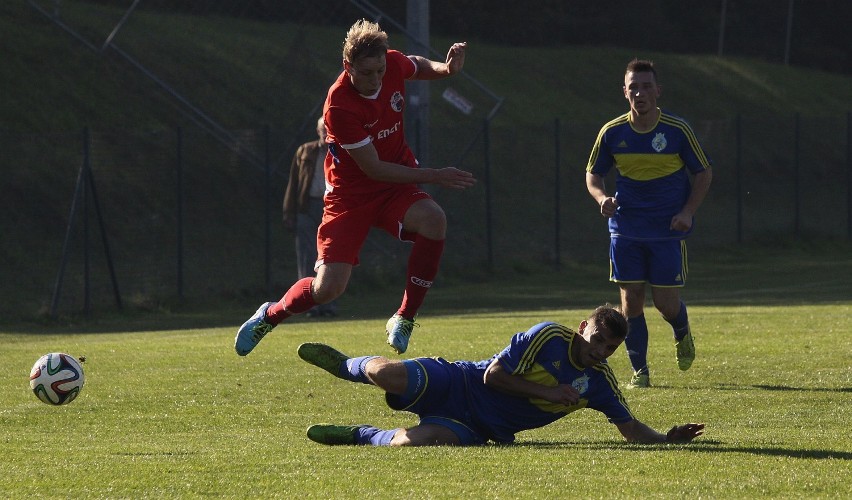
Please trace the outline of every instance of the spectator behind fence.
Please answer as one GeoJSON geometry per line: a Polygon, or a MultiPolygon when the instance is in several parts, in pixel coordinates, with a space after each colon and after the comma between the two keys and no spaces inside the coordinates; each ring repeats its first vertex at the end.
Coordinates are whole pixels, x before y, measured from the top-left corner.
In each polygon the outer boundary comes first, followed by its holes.
{"type": "MultiPolygon", "coordinates": [[[[323,166],[328,148],[326,142],[327,133],[321,116],[317,122],[316,129],[318,140],[307,142],[298,147],[291,162],[289,180],[285,190],[283,205],[283,220],[285,227],[293,231],[295,236],[296,266],[299,279],[316,276],[315,268],[317,261],[317,231],[323,215],[323,197],[325,189],[324,170],[323,166]]],[[[311,317],[321,316],[332,317],[337,315],[336,300],[325,304],[320,304],[308,311],[307,315],[311,317]]]]}

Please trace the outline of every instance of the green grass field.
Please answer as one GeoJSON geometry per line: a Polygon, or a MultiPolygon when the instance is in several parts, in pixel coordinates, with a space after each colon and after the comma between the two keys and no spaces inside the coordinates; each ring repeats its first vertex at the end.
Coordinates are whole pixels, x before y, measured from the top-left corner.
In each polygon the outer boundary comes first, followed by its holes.
{"type": "MultiPolygon", "coordinates": [[[[852,300],[847,281],[852,265],[847,246],[825,254],[813,248],[733,253],[696,263],[687,292],[699,358],[686,373],[677,370],[668,328],[655,313],[648,314],[651,333],[650,359],[654,389],[626,393],[635,415],[658,430],[689,421],[706,422],[706,434],[690,445],[628,445],[602,415],[590,410],[579,411],[547,427],[519,434],[517,445],[468,448],[395,449],[366,447],[325,447],[307,440],[304,431],[312,422],[368,423],[389,428],[415,424],[413,415],[388,410],[378,389],[341,381],[299,360],[294,350],[302,341],[325,341],[350,354],[390,354],[382,335],[386,305],[396,302],[392,293],[381,290],[371,297],[350,297],[342,303],[344,313],[339,320],[297,319],[278,328],[248,358],[239,358],[232,350],[234,330],[256,307],[109,318],[91,324],[5,327],[0,334],[4,370],[0,376],[0,426],[4,451],[0,466],[0,497],[135,498],[217,497],[430,498],[676,497],[681,498],[823,497],[848,498],[852,493],[852,439],[849,435],[852,385],[852,300]],[[86,386],[78,399],[66,407],[51,407],[38,401],[28,388],[27,375],[34,360],[50,350],[86,356],[86,386]]],[[[614,288],[601,281],[600,269],[576,267],[525,281],[518,280],[434,289],[409,349],[410,356],[440,356],[450,359],[485,359],[503,348],[511,335],[547,318],[575,327],[593,305],[616,297],[614,288]]],[[[621,349],[610,360],[622,384],[630,372],[621,349]]]]}

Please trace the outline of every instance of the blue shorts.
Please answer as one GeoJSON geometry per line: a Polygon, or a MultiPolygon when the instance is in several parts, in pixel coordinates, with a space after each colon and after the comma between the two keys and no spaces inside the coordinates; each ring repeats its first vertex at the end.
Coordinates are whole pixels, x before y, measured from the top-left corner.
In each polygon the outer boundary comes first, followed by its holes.
{"type": "Polygon", "coordinates": [[[467,446],[484,444],[487,440],[472,424],[471,415],[467,402],[465,374],[458,366],[441,358],[418,358],[403,361],[408,373],[409,387],[404,395],[386,394],[387,405],[396,410],[404,410],[417,414],[420,418],[420,424],[429,424],[440,425],[449,429],[458,436],[461,445],[467,446]]]}
{"type": "Polygon", "coordinates": [[[685,284],[688,271],[686,241],[677,239],[648,241],[612,237],[610,247],[610,281],[618,283],[649,283],[653,286],[668,287],[681,287],[685,284]]]}

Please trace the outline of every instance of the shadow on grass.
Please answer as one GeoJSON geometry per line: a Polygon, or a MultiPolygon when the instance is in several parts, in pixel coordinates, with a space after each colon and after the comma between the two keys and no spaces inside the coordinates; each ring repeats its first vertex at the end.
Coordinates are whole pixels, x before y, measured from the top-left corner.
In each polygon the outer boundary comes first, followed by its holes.
{"type": "Polygon", "coordinates": [[[501,446],[513,446],[552,449],[568,448],[572,449],[605,450],[611,451],[621,449],[646,452],[650,450],[659,451],[687,451],[701,453],[747,453],[756,455],[811,459],[829,459],[852,460],[852,451],[795,449],[779,447],[747,446],[735,446],[720,441],[702,440],[686,444],[627,444],[622,441],[584,442],[566,442],[528,441],[507,445],[497,445],[501,446]]]}
{"type": "Polygon", "coordinates": [[[731,390],[738,391],[754,389],[776,391],[792,391],[815,392],[831,392],[852,393],[852,387],[829,388],[819,387],[812,388],[786,386],[780,385],[770,385],[756,384],[750,385],[728,384],[715,385],[714,389],[725,390],[731,390]]]}

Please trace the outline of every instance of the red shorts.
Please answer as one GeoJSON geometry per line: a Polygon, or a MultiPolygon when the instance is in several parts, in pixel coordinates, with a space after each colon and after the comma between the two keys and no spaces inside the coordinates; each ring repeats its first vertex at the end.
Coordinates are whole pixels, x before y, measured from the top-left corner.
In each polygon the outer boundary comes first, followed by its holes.
{"type": "Polygon", "coordinates": [[[413,241],[414,233],[403,230],[402,225],[404,217],[410,207],[416,202],[423,199],[431,199],[430,195],[414,184],[397,185],[385,191],[357,197],[342,197],[333,193],[326,195],[323,217],[317,233],[317,260],[315,268],[327,263],[345,263],[357,265],[360,251],[372,227],[378,227],[402,241],[413,241]]]}

